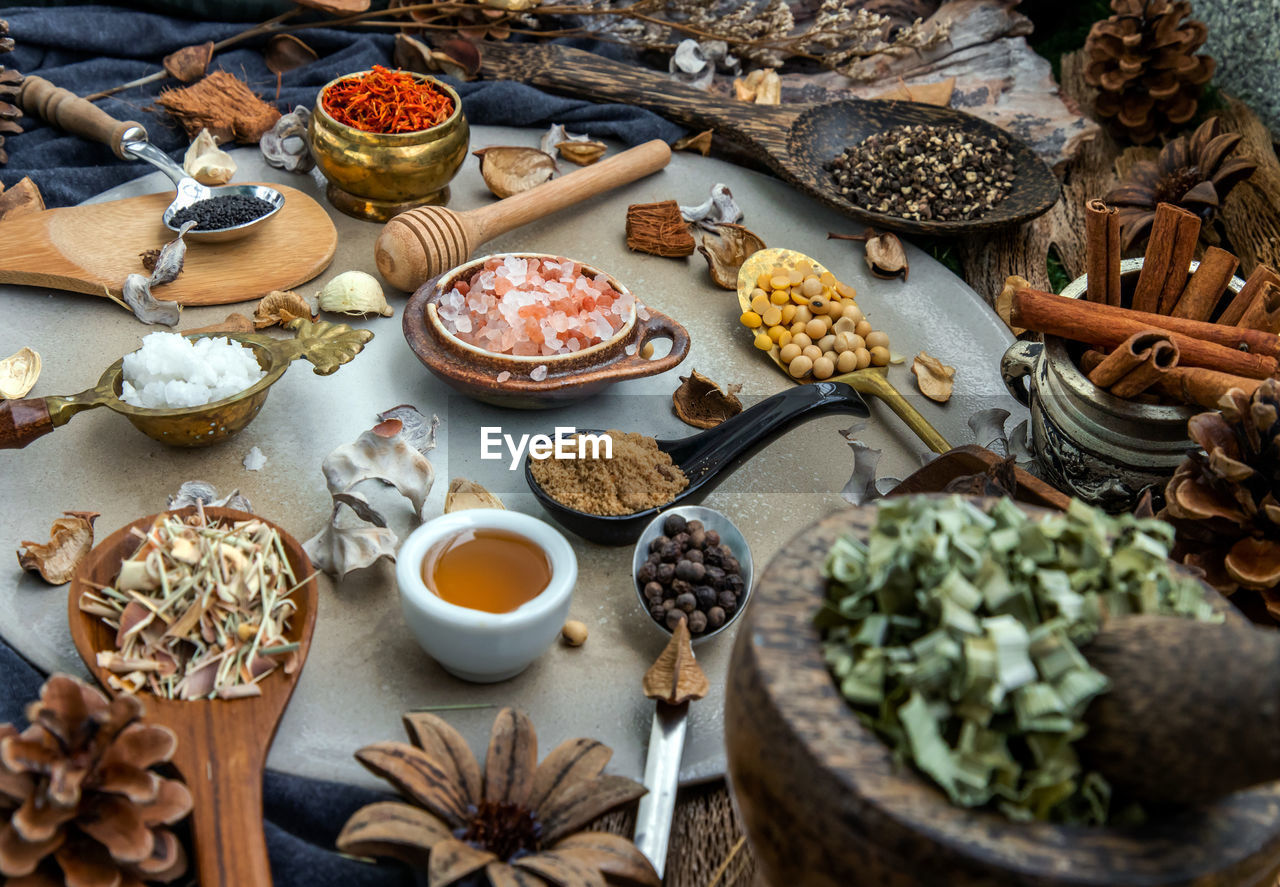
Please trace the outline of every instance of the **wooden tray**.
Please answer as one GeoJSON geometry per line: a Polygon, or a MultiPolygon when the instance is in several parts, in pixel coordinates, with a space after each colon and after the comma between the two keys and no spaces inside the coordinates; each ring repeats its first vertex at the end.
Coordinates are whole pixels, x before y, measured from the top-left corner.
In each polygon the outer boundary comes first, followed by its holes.
{"type": "MultiPolygon", "coordinates": [[[[129,273],[146,273],[138,254],[168,242],[173,236],[160,219],[173,197],[170,191],[119,200],[54,209],[0,223],[0,284],[20,284],[97,295],[118,294],[129,273]]],[[[272,184],[287,198],[283,208],[255,234],[229,243],[189,243],[183,271],[176,281],[156,289],[155,298],[185,305],[216,305],[257,299],[273,290],[292,288],[317,276],[332,261],[337,245],[337,232],[324,207],[302,192],[286,186],[272,184]]]]}

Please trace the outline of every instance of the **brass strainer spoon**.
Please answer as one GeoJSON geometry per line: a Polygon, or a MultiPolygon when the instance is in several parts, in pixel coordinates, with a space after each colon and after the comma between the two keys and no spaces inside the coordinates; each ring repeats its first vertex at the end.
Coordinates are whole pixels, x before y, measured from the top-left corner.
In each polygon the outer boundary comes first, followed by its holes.
{"type": "MultiPolygon", "coordinates": [[[[824,381],[845,383],[861,394],[877,398],[893,411],[928,448],[936,453],[944,453],[953,448],[922,414],[918,412],[887,378],[887,367],[868,367],[863,369],[830,377],[824,381]]],[[[738,272],[737,292],[742,311],[750,310],[750,295],[760,274],[776,267],[791,268],[802,262],[808,262],[819,275],[828,270],[814,259],[798,251],[779,248],[769,248],[755,252],[744,261],[738,272]]],[[[767,353],[770,359],[788,379],[802,384],[818,381],[812,378],[796,379],[789,374],[776,346],[767,353]]]]}
{"type": "Polygon", "coordinates": [[[78,412],[103,406],[124,416],[144,434],[164,444],[179,447],[204,447],[226,440],[245,428],[263,406],[270,386],[282,376],[292,362],[301,357],[314,364],[316,375],[329,375],[354,358],[373,337],[372,331],[354,329],[348,325],[297,319],[287,325],[298,332],[295,338],[277,339],[261,333],[198,333],[187,336],[191,340],[219,335],[251,347],[265,375],[253,385],[228,398],[205,405],[175,409],[150,409],[129,405],[120,399],[123,357],[106,369],[95,386],[75,395],[0,401],[0,449],[18,449],[69,421],[78,412]]]}

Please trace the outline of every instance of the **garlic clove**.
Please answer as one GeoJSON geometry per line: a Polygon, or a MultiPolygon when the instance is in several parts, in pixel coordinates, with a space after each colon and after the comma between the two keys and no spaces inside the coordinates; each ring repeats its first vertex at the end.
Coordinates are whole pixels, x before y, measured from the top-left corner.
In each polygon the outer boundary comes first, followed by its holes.
{"type": "Polygon", "coordinates": [[[183,170],[199,183],[209,186],[225,184],[232,178],[237,168],[236,163],[228,153],[219,148],[216,139],[207,128],[202,128],[184,155],[183,170]]]}
{"type": "Polygon", "coordinates": [[[356,315],[378,314],[384,316],[392,316],[394,312],[387,302],[381,285],[373,276],[361,271],[347,271],[331,279],[317,295],[320,309],[328,312],[356,315]]]}
{"type": "Polygon", "coordinates": [[[24,397],[34,386],[41,372],[42,363],[40,355],[30,347],[24,347],[13,355],[0,361],[0,399],[18,399],[24,397]]]}

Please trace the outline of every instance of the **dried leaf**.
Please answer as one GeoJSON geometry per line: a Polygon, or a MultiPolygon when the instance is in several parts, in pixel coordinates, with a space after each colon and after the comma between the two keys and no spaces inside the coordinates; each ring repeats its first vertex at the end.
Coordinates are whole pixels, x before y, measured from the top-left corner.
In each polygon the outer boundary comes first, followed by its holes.
{"type": "Polygon", "coordinates": [[[526,714],[509,707],[499,712],[493,725],[485,761],[483,792],[483,800],[525,806],[531,792],[537,764],[537,745],[536,734],[532,723],[526,714]]]}
{"type": "Polygon", "coordinates": [[[406,803],[392,801],[372,803],[361,808],[349,818],[335,842],[336,847],[343,853],[366,857],[390,857],[420,869],[426,868],[431,849],[444,840],[452,837],[450,828],[442,819],[423,809],[406,803]]]}
{"type": "Polygon", "coordinates": [[[373,744],[359,749],[355,755],[358,761],[375,775],[388,781],[404,796],[444,819],[449,826],[456,827],[463,823],[466,804],[459,796],[458,787],[450,781],[446,772],[422,750],[404,743],[387,741],[373,744]]]}
{"type": "Polygon", "coordinates": [[[597,161],[603,156],[607,149],[606,144],[596,141],[565,141],[556,144],[556,148],[561,156],[573,163],[582,166],[589,165],[597,161]]]}
{"type": "Polygon", "coordinates": [[[451,482],[445,498],[444,513],[473,509],[487,508],[506,509],[501,500],[495,495],[479,484],[462,478],[455,478],[451,482]]]}
{"type": "Polygon", "coordinates": [[[385,527],[385,521],[360,494],[350,491],[334,493],[334,507],[329,521],[321,532],[304,543],[304,549],[315,567],[341,580],[353,570],[366,568],[384,557],[394,561],[398,542],[395,533],[385,527]],[[349,508],[365,524],[352,526],[349,519],[344,520],[341,513],[343,506],[349,508]]]}
{"type": "Polygon", "coordinates": [[[466,740],[450,725],[441,718],[429,712],[412,712],[404,715],[402,720],[412,742],[421,748],[441,766],[449,770],[451,778],[463,791],[467,805],[477,804],[482,796],[482,778],[479,765],[466,740]]]}
{"type": "Polygon", "coordinates": [[[42,544],[30,541],[21,541],[17,556],[21,569],[37,573],[50,585],[61,585],[70,581],[82,559],[89,553],[93,544],[93,524],[98,512],[69,511],[53,522],[48,543],[42,544]]]}
{"type": "Polygon", "coordinates": [[[385,438],[367,430],[354,443],[337,447],[323,460],[322,467],[329,488],[332,493],[346,492],[362,481],[373,479],[394,487],[413,504],[416,515],[424,515],[426,499],[433,482],[433,468],[425,456],[401,437],[385,438]]]}
{"type": "Polygon", "coordinates": [[[559,855],[581,860],[603,874],[610,883],[624,885],[628,887],[660,887],[661,881],[649,861],[632,842],[616,834],[592,831],[569,835],[551,848],[559,855]]]}
{"type": "Polygon", "coordinates": [[[597,740],[586,738],[578,738],[565,741],[555,748],[537,767],[527,805],[536,812],[555,800],[563,791],[580,782],[593,780],[601,774],[612,756],[612,749],[597,740]]]}
{"type": "Polygon", "coordinates": [[[494,146],[471,152],[480,159],[482,177],[492,193],[499,198],[504,198],[530,189],[552,178],[557,169],[554,158],[538,149],[512,146],[494,146]]]}
{"type": "Polygon", "coordinates": [[[0,360],[0,399],[18,399],[24,397],[34,386],[41,372],[42,364],[40,354],[29,347],[23,347],[17,352],[4,360],[0,360]]]}
{"type": "Polygon", "coordinates": [[[168,74],[183,83],[192,83],[205,75],[213,55],[214,44],[211,40],[201,44],[184,47],[163,58],[163,65],[168,74]]]}
{"type": "Polygon", "coordinates": [[[223,321],[203,327],[194,328],[182,331],[183,336],[201,333],[251,333],[256,329],[252,320],[240,313],[234,312],[227,315],[223,321]]]}
{"type": "Polygon", "coordinates": [[[690,376],[681,377],[681,384],[672,395],[674,411],[679,419],[692,426],[706,429],[713,428],[742,411],[743,407],[736,394],[740,386],[729,386],[729,391],[724,391],[710,379],[693,370],[690,376]]]}
{"type": "MultiPolygon", "coordinates": [[[[235,161],[229,154],[218,147],[217,141],[207,128],[203,128],[190,145],[184,156],[183,168],[186,173],[200,183],[209,186],[225,184],[232,178],[237,168],[235,161]]],[[[154,263],[159,264],[160,258],[158,253],[154,263]]]]}
{"type": "Polygon", "coordinates": [[[941,360],[922,351],[915,356],[910,370],[915,375],[918,388],[927,397],[936,402],[945,403],[951,396],[954,384],[955,367],[944,365],[941,360]]]}
{"type": "Polygon", "coordinates": [[[0,190],[0,220],[12,219],[45,210],[45,206],[42,196],[36,184],[29,177],[25,177],[16,184],[6,189],[0,190]]]}
{"type": "Polygon", "coordinates": [[[543,826],[542,840],[549,845],[577,831],[600,816],[616,807],[626,804],[644,795],[647,790],[643,785],[625,777],[612,774],[604,774],[593,780],[577,783],[554,796],[538,813],[543,826]]]}
{"type": "Polygon", "coordinates": [[[681,620],[677,624],[667,645],[656,661],[645,673],[642,684],[645,695],[650,698],[676,705],[705,697],[710,689],[709,681],[697,662],[692,649],[690,635],[686,620],[681,620]]]}
{"type": "Polygon", "coordinates": [[[298,318],[310,320],[313,316],[311,306],[304,297],[294,291],[286,291],[274,290],[262,298],[253,311],[253,328],[262,329],[278,324],[285,325],[298,318]]]}
{"type": "Polygon", "coordinates": [[[742,225],[723,223],[712,226],[710,234],[704,234],[699,251],[707,261],[709,273],[714,283],[722,288],[736,291],[739,268],[754,253],[766,248],[765,241],[742,225]]]}
{"type": "Polygon", "coordinates": [[[318,59],[317,52],[302,40],[291,34],[277,34],[269,38],[263,53],[265,63],[268,70],[275,74],[280,75],[304,66],[318,59]]]}
{"type": "Polygon", "coordinates": [[[711,148],[713,134],[713,130],[706,130],[695,135],[686,136],[676,141],[672,146],[673,150],[685,150],[699,153],[703,156],[708,156],[711,148]]]}

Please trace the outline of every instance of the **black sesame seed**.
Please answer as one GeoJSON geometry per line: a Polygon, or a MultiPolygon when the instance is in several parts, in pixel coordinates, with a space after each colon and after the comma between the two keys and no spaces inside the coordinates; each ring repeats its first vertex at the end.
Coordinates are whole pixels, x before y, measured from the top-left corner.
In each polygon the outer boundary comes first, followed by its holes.
{"type": "Polygon", "coordinates": [[[272,204],[257,197],[238,194],[231,194],[198,201],[178,211],[173,215],[171,223],[175,228],[179,228],[188,221],[196,222],[195,230],[204,231],[220,230],[237,226],[256,220],[271,212],[274,208],[272,204]]]}

